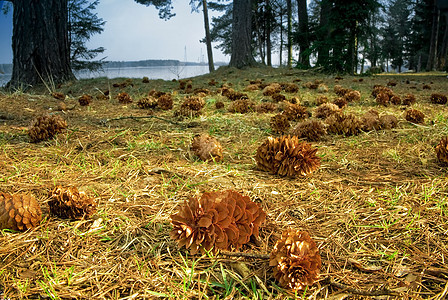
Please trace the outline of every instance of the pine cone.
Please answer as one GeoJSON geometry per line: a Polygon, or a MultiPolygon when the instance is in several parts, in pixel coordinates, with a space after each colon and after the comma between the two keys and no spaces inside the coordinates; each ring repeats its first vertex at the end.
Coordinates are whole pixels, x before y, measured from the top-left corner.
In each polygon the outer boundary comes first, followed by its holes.
{"type": "Polygon", "coordinates": [[[274,267],[274,276],[283,287],[295,290],[301,290],[313,284],[318,279],[321,266],[321,258],[316,244],[307,232],[303,232],[298,230],[288,229],[282,235],[275,245],[273,250],[270,255],[270,266],[274,267]]]}
{"type": "Polygon", "coordinates": [[[78,101],[81,106],[87,106],[91,103],[92,99],[93,99],[91,95],[85,94],[83,94],[83,95],[79,97],[78,101]]]}
{"type": "Polygon", "coordinates": [[[325,103],[320,105],[315,109],[314,113],[314,117],[324,119],[335,113],[337,113],[341,112],[341,109],[336,105],[332,103],[325,103]]]}
{"type": "Polygon", "coordinates": [[[144,97],[138,100],[137,105],[139,108],[144,109],[151,109],[156,107],[158,103],[157,99],[151,96],[147,96],[149,97],[144,97]]]}
{"type": "Polygon", "coordinates": [[[393,115],[384,115],[380,117],[380,122],[382,130],[383,129],[390,130],[388,129],[396,128],[398,123],[398,119],[393,115]]]}
{"type": "Polygon", "coordinates": [[[65,99],[65,95],[63,93],[59,92],[52,92],[52,94],[51,94],[54,98],[59,100],[63,100],[65,99]]]}
{"type": "Polygon", "coordinates": [[[345,88],[344,88],[340,85],[335,85],[333,89],[333,90],[336,94],[337,95],[340,97],[344,97],[345,95],[346,94],[352,90],[345,88]]]}
{"type": "Polygon", "coordinates": [[[12,195],[7,193],[0,193],[0,229],[9,229],[17,231],[24,231],[39,225],[42,218],[42,213],[39,205],[35,198],[29,195],[21,194],[12,195]]]}
{"type": "Polygon", "coordinates": [[[174,102],[172,98],[171,94],[164,94],[159,97],[158,96],[157,104],[160,109],[165,110],[169,110],[173,108],[174,102]]]}
{"type": "Polygon", "coordinates": [[[400,105],[401,103],[401,98],[399,96],[395,95],[391,97],[390,98],[390,102],[395,105],[400,105]]]}
{"type": "Polygon", "coordinates": [[[284,83],[283,85],[282,83],[282,88],[285,92],[290,93],[294,93],[298,92],[299,88],[299,86],[297,84],[293,83],[284,83]]]}
{"type": "Polygon", "coordinates": [[[83,192],[79,192],[77,188],[73,186],[68,187],[56,186],[51,192],[50,199],[48,203],[50,210],[51,214],[55,215],[61,218],[68,219],[77,219],[88,218],[92,216],[96,211],[96,204],[93,198],[89,197],[83,192]]]}
{"type": "Polygon", "coordinates": [[[237,92],[231,88],[226,87],[222,89],[222,95],[229,99],[229,100],[234,101],[239,100],[248,99],[248,95],[244,93],[237,92]]]}
{"type": "Polygon", "coordinates": [[[213,137],[206,135],[196,135],[193,139],[191,149],[201,160],[206,161],[210,160],[219,161],[223,161],[223,150],[221,145],[217,139],[213,137]]]}
{"type": "Polygon", "coordinates": [[[215,108],[217,109],[221,109],[225,107],[224,103],[221,101],[219,101],[215,103],[215,108]]]}
{"type": "Polygon", "coordinates": [[[416,103],[416,97],[412,94],[408,94],[403,98],[402,103],[404,105],[405,105],[409,106],[415,103],[416,103]]]}
{"type": "Polygon", "coordinates": [[[236,113],[240,113],[242,114],[247,113],[254,110],[255,106],[253,103],[246,99],[240,99],[242,100],[237,100],[232,102],[228,109],[229,112],[236,113]]]}
{"type": "Polygon", "coordinates": [[[282,176],[294,177],[299,176],[305,176],[315,171],[320,165],[320,159],[316,154],[318,148],[312,148],[310,144],[299,141],[298,136],[283,136],[278,138],[269,137],[263,144],[259,146],[255,159],[259,168],[264,171],[265,171],[282,176]]]}
{"type": "Polygon", "coordinates": [[[146,76],[145,75],[142,79],[142,83],[149,83],[150,82],[148,77],[146,76]]]}
{"type": "Polygon", "coordinates": [[[326,134],[326,130],[325,126],[321,121],[317,120],[307,120],[298,124],[295,128],[292,133],[292,135],[296,136],[299,138],[304,138],[308,141],[316,141],[320,140],[321,136],[325,135],[326,134]]]}
{"type": "Polygon", "coordinates": [[[287,117],[289,121],[296,121],[307,118],[311,115],[310,114],[307,110],[307,108],[298,104],[290,104],[288,105],[287,105],[283,112],[283,114],[287,117]]]}
{"type": "Polygon", "coordinates": [[[338,106],[341,110],[345,108],[348,104],[348,101],[343,97],[339,97],[335,99],[332,103],[338,106]]]}
{"type": "Polygon", "coordinates": [[[320,93],[327,93],[329,90],[328,86],[325,84],[322,83],[318,85],[317,90],[320,93]]]}
{"type": "Polygon", "coordinates": [[[68,127],[66,121],[59,116],[55,115],[43,115],[33,119],[29,127],[28,134],[30,138],[31,142],[37,142],[49,139],[54,137],[58,133],[60,133],[68,127]]]}
{"type": "Polygon", "coordinates": [[[232,246],[237,249],[242,245],[248,242],[252,235],[257,237],[261,223],[265,220],[266,215],[263,211],[256,203],[252,202],[248,196],[244,196],[235,191],[229,190],[219,192],[209,192],[205,193],[199,198],[192,198],[182,206],[177,214],[171,216],[173,227],[170,236],[177,241],[180,247],[184,246],[190,248],[190,254],[196,254],[199,250],[203,253],[206,251],[229,250],[232,246]]]}
{"type": "Polygon", "coordinates": [[[283,95],[279,93],[278,93],[271,95],[271,99],[272,97],[273,101],[278,103],[279,102],[285,101],[287,100],[286,96],[283,95]]]}
{"type": "Polygon", "coordinates": [[[447,97],[445,95],[441,94],[433,93],[430,97],[430,101],[435,104],[446,104],[447,102],[447,97]]]}
{"type": "Polygon", "coordinates": [[[272,95],[280,93],[282,89],[281,85],[277,83],[271,83],[263,89],[263,95],[266,96],[272,96],[272,95]]]}
{"type": "Polygon", "coordinates": [[[424,115],[421,111],[414,109],[407,109],[405,113],[405,119],[410,122],[413,123],[419,124],[423,124],[425,116],[424,115]]]}
{"type": "Polygon", "coordinates": [[[436,153],[439,160],[441,162],[448,164],[448,136],[444,136],[439,143],[435,148],[436,153]]]}
{"type": "Polygon", "coordinates": [[[269,102],[264,102],[266,103],[262,103],[255,106],[255,111],[258,113],[265,113],[274,112],[277,108],[276,104],[269,102]]]}
{"type": "Polygon", "coordinates": [[[384,86],[379,85],[375,85],[372,92],[372,95],[375,99],[379,93],[385,93],[389,98],[393,96],[394,96],[394,92],[389,88],[384,86]]]}
{"type": "Polygon", "coordinates": [[[359,91],[355,90],[351,90],[344,95],[344,99],[348,102],[356,102],[360,101],[361,97],[361,93],[359,91]]]}
{"type": "Polygon", "coordinates": [[[390,103],[390,96],[385,93],[381,92],[377,94],[376,98],[376,102],[381,105],[386,106],[390,103]]]}
{"type": "Polygon", "coordinates": [[[338,114],[333,114],[326,119],[325,118],[325,122],[328,126],[327,129],[328,133],[335,134],[343,134],[347,136],[355,135],[359,134],[363,126],[362,122],[359,118],[352,114],[336,113],[338,114]]]}
{"type": "Polygon", "coordinates": [[[273,132],[278,133],[280,134],[285,133],[289,130],[290,126],[290,124],[286,115],[282,114],[278,114],[270,118],[270,126],[273,132]]]}
{"type": "Polygon", "coordinates": [[[117,95],[117,100],[118,98],[119,103],[125,104],[132,103],[132,99],[130,95],[129,94],[125,92],[122,92],[117,95]]]}
{"type": "Polygon", "coordinates": [[[194,111],[199,111],[205,106],[205,102],[203,98],[199,97],[186,97],[184,101],[181,106],[181,108],[187,108],[194,111]]]}
{"type": "Polygon", "coordinates": [[[316,105],[320,105],[328,102],[328,100],[327,96],[323,95],[320,95],[316,98],[315,103],[316,101],[316,105]]]}
{"type": "Polygon", "coordinates": [[[364,131],[367,131],[378,130],[381,128],[381,124],[378,112],[372,109],[371,109],[363,115],[362,119],[363,127],[362,127],[364,131]]]}

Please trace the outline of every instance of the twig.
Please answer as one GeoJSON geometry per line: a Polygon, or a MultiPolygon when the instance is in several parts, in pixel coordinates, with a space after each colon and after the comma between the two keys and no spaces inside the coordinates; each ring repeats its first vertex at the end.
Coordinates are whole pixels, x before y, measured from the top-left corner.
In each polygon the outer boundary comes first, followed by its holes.
{"type": "Polygon", "coordinates": [[[258,254],[252,253],[234,252],[220,251],[220,254],[228,256],[237,257],[255,258],[258,259],[269,259],[269,254],[258,254]]]}
{"type": "Polygon", "coordinates": [[[160,117],[152,115],[148,115],[150,116],[127,116],[109,119],[100,120],[102,124],[106,124],[107,122],[119,120],[131,119],[135,120],[142,119],[146,119],[153,118],[170,123],[178,126],[185,127],[183,124],[173,121],[160,117]]]}
{"type": "Polygon", "coordinates": [[[333,281],[331,278],[327,278],[323,281],[325,282],[325,281],[329,282],[329,284],[337,288],[342,289],[349,293],[358,295],[367,296],[373,296],[392,295],[398,295],[398,293],[394,291],[392,291],[388,289],[384,289],[369,291],[362,290],[350,287],[347,285],[333,281]]]}

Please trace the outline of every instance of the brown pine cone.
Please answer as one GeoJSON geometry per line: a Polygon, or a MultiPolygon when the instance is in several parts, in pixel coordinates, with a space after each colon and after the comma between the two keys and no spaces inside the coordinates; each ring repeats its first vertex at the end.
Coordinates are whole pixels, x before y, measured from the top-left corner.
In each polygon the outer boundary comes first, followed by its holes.
{"type": "Polygon", "coordinates": [[[274,267],[273,273],[275,277],[283,287],[295,290],[302,290],[311,285],[318,279],[321,266],[321,258],[316,243],[311,238],[308,233],[298,230],[289,229],[284,231],[281,237],[276,243],[273,250],[270,255],[270,266],[274,267]]]}
{"type": "Polygon", "coordinates": [[[0,229],[9,229],[17,231],[24,231],[39,225],[42,218],[42,213],[39,205],[35,198],[29,195],[21,194],[12,195],[7,193],[0,193],[0,229]]]}
{"type": "Polygon", "coordinates": [[[83,106],[88,106],[91,102],[93,98],[92,96],[87,94],[82,94],[84,95],[80,96],[78,100],[80,105],[83,106]]]}
{"type": "Polygon", "coordinates": [[[335,99],[332,103],[338,106],[341,110],[345,108],[348,104],[348,101],[343,97],[339,97],[335,99]]]}
{"type": "Polygon", "coordinates": [[[278,83],[271,83],[263,89],[263,95],[266,96],[272,96],[272,95],[280,93],[282,89],[281,85],[278,83]]]}
{"type": "Polygon", "coordinates": [[[125,104],[132,103],[132,99],[130,95],[129,94],[125,92],[122,92],[117,95],[117,100],[118,98],[119,103],[125,104]]]}
{"type": "Polygon", "coordinates": [[[215,161],[223,161],[223,149],[221,145],[217,139],[213,137],[206,135],[196,135],[193,139],[191,149],[201,160],[206,161],[212,160],[215,161]]]}
{"type": "Polygon", "coordinates": [[[344,99],[348,102],[356,102],[360,101],[361,97],[361,93],[359,91],[355,90],[351,90],[344,95],[344,99]]]}
{"type": "Polygon", "coordinates": [[[325,123],[328,125],[327,132],[331,134],[342,134],[348,136],[355,135],[359,134],[363,126],[362,120],[356,116],[352,114],[337,113],[332,115],[325,119],[325,123]]]}
{"type": "Polygon", "coordinates": [[[295,177],[300,176],[305,176],[315,171],[320,165],[320,157],[316,156],[317,148],[312,148],[310,144],[300,141],[297,136],[283,136],[278,138],[269,137],[263,144],[259,146],[255,159],[259,168],[264,171],[268,171],[272,174],[277,174],[281,176],[295,177]]]}
{"type": "Polygon", "coordinates": [[[420,111],[415,109],[407,109],[405,113],[405,119],[410,122],[413,123],[419,124],[423,124],[424,122],[425,115],[420,111]]]}
{"type": "Polygon", "coordinates": [[[396,128],[398,123],[398,119],[393,115],[384,115],[380,117],[381,130],[382,129],[383,129],[390,130],[388,129],[396,128]]]}
{"type": "Polygon", "coordinates": [[[242,114],[247,113],[254,110],[255,108],[255,104],[246,99],[242,99],[240,100],[236,100],[231,103],[228,109],[229,112],[234,113],[240,113],[242,114]]]}
{"type": "Polygon", "coordinates": [[[430,97],[430,101],[435,104],[446,104],[447,102],[447,97],[445,95],[436,93],[432,93],[430,97]]]}
{"type": "Polygon", "coordinates": [[[307,110],[307,108],[301,105],[297,104],[288,104],[285,108],[283,112],[283,114],[287,117],[289,121],[296,121],[308,118],[310,114],[307,110]]]}
{"type": "Polygon", "coordinates": [[[269,102],[264,102],[266,103],[262,103],[255,106],[255,111],[258,113],[266,113],[273,112],[277,109],[277,105],[273,103],[269,102]]]}
{"type": "Polygon", "coordinates": [[[67,127],[66,121],[59,116],[55,115],[43,115],[35,118],[31,122],[28,132],[31,142],[38,142],[49,139],[53,138],[57,134],[63,132],[67,127]]]}
{"type": "Polygon", "coordinates": [[[156,107],[158,103],[157,99],[151,96],[147,96],[149,97],[144,97],[138,100],[137,105],[139,108],[144,109],[151,109],[156,107]]]}
{"type": "Polygon", "coordinates": [[[170,110],[173,108],[174,102],[173,98],[172,98],[171,94],[164,94],[159,97],[158,96],[157,104],[160,109],[165,110],[170,110]]]}
{"type": "Polygon", "coordinates": [[[376,98],[376,102],[381,105],[385,106],[389,105],[390,101],[390,98],[388,94],[381,92],[377,94],[376,98]]]}
{"type": "Polygon", "coordinates": [[[379,85],[375,85],[372,92],[372,95],[375,99],[379,93],[383,93],[387,95],[389,98],[393,96],[394,96],[394,92],[389,88],[384,86],[379,85]]]}
{"type": "Polygon", "coordinates": [[[319,105],[315,110],[313,116],[317,118],[325,119],[331,115],[335,113],[337,113],[341,112],[341,109],[336,105],[332,103],[326,103],[319,105]]]}
{"type": "Polygon", "coordinates": [[[96,211],[96,207],[97,205],[93,198],[89,197],[83,192],[79,192],[77,188],[73,186],[67,187],[57,186],[51,191],[50,198],[48,202],[51,214],[55,215],[61,218],[68,219],[79,219],[88,218],[92,216],[96,211]]]}
{"type": "Polygon", "coordinates": [[[290,126],[290,124],[286,115],[282,114],[278,114],[271,117],[270,122],[270,126],[272,130],[274,133],[278,133],[280,134],[285,133],[289,130],[290,126]]]}
{"type": "Polygon", "coordinates": [[[409,106],[415,103],[416,103],[416,97],[412,94],[408,94],[403,98],[402,103],[404,105],[405,105],[409,106]]]}
{"type": "Polygon", "coordinates": [[[241,194],[235,191],[229,190],[220,192],[206,192],[199,198],[193,198],[186,202],[180,208],[178,213],[171,216],[173,228],[170,234],[171,238],[177,241],[180,247],[184,246],[190,249],[190,254],[196,254],[199,250],[203,253],[206,251],[230,250],[231,246],[237,249],[243,244],[247,243],[252,235],[257,237],[260,224],[265,220],[266,215],[262,209],[248,197],[241,194]]]}
{"type": "Polygon", "coordinates": [[[291,134],[298,137],[299,138],[303,138],[307,140],[308,141],[319,141],[322,136],[326,134],[326,130],[325,125],[319,120],[305,120],[297,125],[294,129],[291,134]]]}
{"type": "Polygon", "coordinates": [[[375,110],[372,109],[370,110],[364,114],[361,120],[363,124],[362,130],[366,131],[378,130],[381,128],[381,124],[379,116],[379,113],[375,110]]]}
{"type": "Polygon", "coordinates": [[[436,153],[438,158],[440,162],[447,164],[448,164],[448,136],[444,136],[439,143],[435,148],[436,153]]]}
{"type": "Polygon", "coordinates": [[[65,99],[65,95],[63,93],[59,92],[52,92],[52,94],[51,94],[54,98],[59,100],[63,100],[65,99]]]}
{"type": "Polygon", "coordinates": [[[181,105],[181,108],[187,108],[194,111],[199,111],[205,106],[205,102],[203,98],[194,96],[190,97],[187,97],[181,105]]]}

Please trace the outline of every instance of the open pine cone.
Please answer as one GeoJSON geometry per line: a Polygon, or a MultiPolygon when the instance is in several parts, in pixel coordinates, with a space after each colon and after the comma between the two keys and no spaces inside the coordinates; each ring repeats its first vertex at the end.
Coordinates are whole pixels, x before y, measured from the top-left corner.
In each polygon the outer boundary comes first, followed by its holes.
{"type": "Polygon", "coordinates": [[[327,132],[333,134],[342,134],[348,136],[355,135],[359,134],[363,125],[362,121],[356,115],[350,114],[337,113],[329,116],[325,121],[328,126],[327,128],[327,132]]]}
{"type": "Polygon", "coordinates": [[[286,133],[289,129],[290,128],[290,124],[286,115],[282,114],[278,114],[271,117],[270,122],[270,126],[273,132],[277,133],[282,134],[286,133]]]}
{"type": "Polygon", "coordinates": [[[173,98],[172,98],[171,94],[164,94],[159,97],[158,96],[157,104],[160,109],[165,110],[169,110],[173,108],[174,102],[173,98]]]}
{"type": "Polygon", "coordinates": [[[301,290],[311,285],[318,279],[321,266],[321,258],[316,243],[311,238],[307,232],[303,232],[298,230],[288,229],[282,235],[275,245],[273,250],[270,255],[270,266],[274,267],[274,276],[283,287],[295,290],[301,290]]]}
{"type": "Polygon", "coordinates": [[[88,218],[96,212],[96,204],[93,198],[89,197],[83,192],[79,192],[77,188],[72,186],[68,187],[57,186],[52,190],[50,195],[50,199],[48,203],[51,213],[61,218],[68,219],[77,219],[88,218]]]}
{"type": "Polygon", "coordinates": [[[137,105],[139,108],[144,109],[148,109],[155,108],[157,105],[157,99],[151,96],[147,96],[149,97],[144,97],[138,100],[137,105]]]}
{"type": "Polygon", "coordinates": [[[296,121],[308,118],[311,114],[308,112],[306,107],[298,104],[288,104],[285,108],[283,112],[284,115],[286,115],[289,121],[296,121]]]}
{"type": "Polygon", "coordinates": [[[435,148],[436,153],[439,160],[440,161],[446,164],[448,164],[448,136],[444,136],[439,143],[435,148]]]}
{"type": "Polygon", "coordinates": [[[381,129],[389,129],[396,128],[398,123],[398,119],[393,115],[384,115],[380,117],[380,121],[381,129]]]}
{"type": "Polygon", "coordinates": [[[221,145],[217,139],[213,137],[206,135],[196,135],[193,139],[191,149],[201,160],[206,161],[210,160],[219,161],[223,161],[223,150],[221,145]]]}
{"type": "Polygon", "coordinates": [[[236,100],[232,102],[229,106],[228,111],[234,113],[240,113],[242,114],[250,112],[248,111],[253,111],[255,108],[255,104],[247,99],[239,99],[241,100],[236,100]]]}
{"type": "Polygon", "coordinates": [[[305,120],[297,125],[294,129],[292,133],[292,135],[296,136],[299,138],[303,138],[309,141],[316,141],[320,140],[321,136],[325,135],[326,134],[326,130],[325,125],[319,120],[305,120]]]}
{"type": "Polygon", "coordinates": [[[88,106],[91,102],[93,98],[91,95],[87,94],[84,94],[78,98],[79,104],[82,106],[88,106]]]}
{"type": "Polygon", "coordinates": [[[317,118],[321,118],[324,119],[335,113],[337,113],[341,112],[341,110],[338,106],[338,105],[331,103],[323,103],[316,108],[313,116],[317,118]]]}
{"type": "Polygon", "coordinates": [[[0,193],[0,229],[9,229],[17,231],[24,231],[39,225],[42,218],[42,213],[39,205],[35,198],[29,195],[21,194],[12,195],[7,193],[0,193]]]}
{"type": "Polygon", "coordinates": [[[379,130],[381,127],[380,119],[379,117],[379,113],[375,110],[371,109],[363,115],[362,120],[361,118],[363,125],[363,130],[366,131],[379,130]]]}
{"type": "Polygon", "coordinates": [[[220,249],[225,250],[230,250],[231,246],[237,249],[242,245],[248,242],[252,234],[257,238],[260,225],[265,219],[266,215],[260,206],[250,200],[249,196],[244,196],[237,192],[230,190],[219,192],[206,192],[199,198],[192,198],[182,206],[177,214],[171,216],[173,227],[170,236],[177,241],[180,247],[184,246],[190,249],[190,253],[194,254],[199,251],[203,252],[212,250],[214,252],[220,249]]]}
{"type": "Polygon", "coordinates": [[[118,98],[119,103],[125,104],[132,103],[132,99],[130,95],[129,94],[125,92],[122,92],[117,95],[117,100],[118,98]]]}
{"type": "Polygon", "coordinates": [[[419,124],[423,124],[424,122],[425,115],[420,111],[415,109],[407,109],[405,113],[405,119],[410,122],[412,123],[419,124]]]}
{"type": "Polygon", "coordinates": [[[448,99],[446,98],[448,97],[442,94],[436,93],[432,93],[430,97],[430,101],[435,104],[446,104],[448,99]]]}
{"type": "Polygon", "coordinates": [[[33,119],[29,127],[28,134],[30,138],[31,142],[37,142],[49,139],[54,137],[58,133],[60,133],[67,128],[67,124],[65,120],[61,117],[56,115],[42,115],[44,116],[39,116],[33,119]]]}
{"type": "Polygon", "coordinates": [[[408,106],[413,104],[416,103],[416,97],[412,94],[407,94],[402,100],[402,104],[404,105],[408,105],[408,106]]]}
{"type": "Polygon", "coordinates": [[[301,142],[297,136],[282,136],[278,138],[269,137],[263,144],[259,146],[255,159],[259,168],[264,171],[265,171],[282,176],[294,177],[299,176],[305,176],[315,171],[320,165],[320,159],[316,154],[317,148],[312,149],[311,145],[305,142],[301,142]]]}

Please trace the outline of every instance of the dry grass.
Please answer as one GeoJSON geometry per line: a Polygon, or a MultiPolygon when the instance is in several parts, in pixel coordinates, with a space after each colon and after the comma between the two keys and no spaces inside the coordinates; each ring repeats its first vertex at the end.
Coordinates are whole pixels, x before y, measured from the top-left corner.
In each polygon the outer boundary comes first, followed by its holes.
{"type": "MultiPolygon", "coordinates": [[[[192,78],[193,88],[218,89],[207,84],[213,77],[219,84],[230,83],[236,91],[244,91],[250,80],[264,79],[265,83],[322,80],[331,90],[326,95],[330,100],[336,98],[332,88],[335,84],[361,91],[361,101],[349,104],[346,110],[360,116],[373,107],[381,114],[388,113],[398,116],[399,126],[395,130],[366,132],[353,137],[327,136],[315,145],[322,160],[321,169],[306,178],[289,179],[274,176],[257,170],[254,158],[257,148],[270,134],[269,120],[276,112],[265,114],[235,114],[215,109],[215,102],[222,101],[228,106],[231,102],[215,92],[206,97],[206,106],[201,117],[178,120],[172,116],[184,99],[177,82],[153,81],[144,85],[138,78],[133,80],[134,86],[113,89],[112,84],[124,81],[103,79],[85,80],[62,86],[57,90],[70,96],[65,101],[69,111],[56,111],[59,102],[44,91],[0,93],[0,190],[4,192],[22,192],[33,194],[41,204],[45,217],[40,226],[31,231],[20,233],[3,230],[0,234],[0,298],[23,299],[145,299],[157,297],[207,299],[251,298],[256,299],[299,297],[306,299],[370,299],[376,294],[388,294],[377,299],[444,299],[448,294],[448,169],[437,161],[434,148],[442,136],[448,135],[448,105],[430,104],[430,93],[446,93],[448,82],[444,76],[428,75],[366,77],[361,83],[348,76],[337,82],[330,76],[278,69],[254,69],[248,70],[220,69],[215,74],[192,78]],[[268,216],[257,243],[242,247],[245,253],[268,254],[283,230],[290,227],[308,231],[319,246],[323,264],[320,281],[296,295],[277,286],[266,259],[219,255],[190,256],[169,238],[170,216],[184,200],[204,192],[234,188],[262,205],[268,216]],[[69,221],[48,215],[48,191],[56,185],[74,185],[95,197],[99,209],[91,220],[69,221]],[[393,89],[400,97],[410,92],[418,97],[414,107],[426,114],[425,125],[413,125],[404,120],[404,106],[378,106],[370,95],[374,84],[386,84],[390,79],[399,82],[393,89]],[[45,112],[59,114],[67,120],[69,131],[48,142],[30,143],[26,128],[33,117],[45,112]],[[207,133],[218,138],[224,149],[224,163],[206,163],[195,158],[189,149],[192,138],[199,133],[207,133]],[[148,117],[148,110],[138,109],[136,102],[153,89],[174,93],[175,110],[153,112],[155,117],[130,119],[121,117],[148,117]],[[110,89],[112,99],[94,99],[89,106],[80,106],[76,99],[83,94],[98,95],[98,90],[110,89]],[[135,103],[123,105],[115,97],[120,92],[129,92],[135,103]],[[432,90],[423,90],[423,84],[431,84],[432,90]]],[[[283,93],[288,98],[296,97],[313,112],[318,91],[301,88],[296,94],[283,93]]],[[[261,90],[245,91],[256,104],[266,99],[261,90]]]]}

